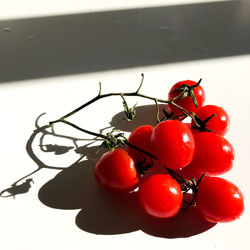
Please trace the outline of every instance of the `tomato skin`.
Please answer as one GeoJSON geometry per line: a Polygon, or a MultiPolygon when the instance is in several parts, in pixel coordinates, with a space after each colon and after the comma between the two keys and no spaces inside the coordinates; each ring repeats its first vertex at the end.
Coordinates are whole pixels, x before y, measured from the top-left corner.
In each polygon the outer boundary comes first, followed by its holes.
{"type": "MultiPolygon", "coordinates": [[[[174,102],[185,109],[190,112],[195,112],[197,109],[198,106],[198,108],[203,106],[205,99],[205,93],[203,89],[199,84],[198,86],[193,89],[193,92],[196,98],[197,102],[197,107],[195,105],[191,97],[189,96],[188,96],[182,100],[180,100],[181,97],[175,100],[174,102]]],[[[196,84],[197,84],[197,82],[189,80],[186,80],[178,82],[177,83],[173,85],[168,94],[168,98],[169,100],[179,95],[182,92],[173,92],[174,90],[179,88],[184,84],[189,85],[187,86],[192,86],[196,84]]],[[[170,104],[169,106],[172,111],[176,116],[181,115],[183,115],[183,112],[178,108],[170,104]]]]}
{"type": "Polygon", "coordinates": [[[234,220],[239,218],[242,214],[244,210],[244,198],[242,193],[240,189],[232,183],[222,178],[218,177],[204,177],[199,185],[196,199],[197,207],[208,221],[217,223],[218,222],[230,222],[234,220]]]}
{"type": "Polygon", "coordinates": [[[132,158],[126,150],[122,149],[115,149],[115,150],[104,153],[101,157],[96,163],[94,171],[94,175],[98,183],[102,186],[113,191],[125,191],[133,189],[139,180],[135,166],[135,164],[132,158]]]}
{"type": "Polygon", "coordinates": [[[192,180],[193,177],[197,182],[202,175],[204,173],[200,170],[196,168],[193,168],[189,166],[186,167],[178,169],[175,169],[174,171],[181,176],[186,179],[191,180],[192,180]]]}
{"type": "Polygon", "coordinates": [[[195,147],[194,139],[191,130],[185,124],[180,121],[176,120],[168,120],[160,123],[154,128],[152,134],[151,139],[155,157],[162,163],[162,164],[171,169],[175,169],[182,168],[189,164],[193,158],[195,147]]]}
{"type": "MultiPolygon", "coordinates": [[[[152,154],[153,153],[152,149],[151,138],[152,132],[154,127],[150,125],[144,125],[139,127],[138,127],[132,131],[129,137],[128,138],[128,142],[134,146],[147,152],[152,154]]],[[[128,147],[128,152],[129,150],[130,155],[132,155],[135,162],[142,161],[145,159],[146,156],[147,155],[131,147],[128,147]]]]}
{"type": "MultiPolygon", "coordinates": [[[[206,128],[218,133],[219,134],[223,136],[225,135],[228,130],[230,125],[230,121],[228,113],[221,107],[214,105],[206,105],[196,110],[196,116],[202,121],[204,121],[209,117],[214,114],[214,116],[205,124],[206,128]]],[[[191,127],[195,127],[195,124],[193,120],[192,119],[191,126],[191,127]]]]}
{"type": "Polygon", "coordinates": [[[211,132],[199,132],[194,134],[195,143],[196,147],[195,153],[192,162],[185,168],[191,168],[199,170],[204,173],[205,171],[209,175],[219,175],[228,172],[232,168],[235,155],[234,150],[231,144],[223,137],[218,134],[211,132]]]}
{"type": "Polygon", "coordinates": [[[145,212],[150,215],[154,217],[161,218],[168,218],[172,217],[177,214],[181,207],[183,196],[180,186],[170,175],[164,174],[156,174],[151,176],[139,185],[138,194],[139,201],[145,212]]]}

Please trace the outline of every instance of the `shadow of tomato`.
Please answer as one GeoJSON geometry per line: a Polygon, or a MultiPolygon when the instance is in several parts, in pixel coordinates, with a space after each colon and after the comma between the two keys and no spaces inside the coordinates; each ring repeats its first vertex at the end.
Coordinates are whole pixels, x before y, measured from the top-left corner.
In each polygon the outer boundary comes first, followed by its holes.
{"type": "Polygon", "coordinates": [[[195,207],[190,207],[187,211],[181,210],[179,214],[172,218],[168,219],[159,219],[153,218],[143,213],[137,201],[137,193],[124,194],[110,193],[99,186],[95,181],[93,173],[94,162],[88,161],[83,161],[72,166],[62,171],[40,189],[39,194],[40,201],[47,206],[59,209],[81,209],[75,219],[76,225],[81,229],[89,233],[108,235],[128,233],[140,230],[148,234],[159,237],[171,238],[188,237],[201,233],[209,229],[215,225],[202,218],[195,207]]]}
{"type": "MultiPolygon", "coordinates": [[[[86,155],[87,159],[76,163],[69,167],[64,169],[44,185],[40,190],[38,195],[41,202],[49,207],[60,209],[78,209],[80,210],[75,219],[76,224],[80,229],[90,233],[106,235],[123,234],[140,230],[152,236],[168,238],[173,238],[188,237],[202,233],[209,229],[215,225],[206,221],[199,213],[195,207],[191,207],[187,210],[181,210],[175,217],[167,219],[159,219],[153,218],[145,214],[138,203],[137,194],[136,192],[124,194],[112,193],[105,190],[96,183],[93,172],[95,164],[102,152],[96,153],[98,147],[84,147],[82,152],[77,152],[86,155]]],[[[122,120],[123,112],[119,113],[113,117],[110,123],[113,127],[126,131],[131,131],[135,128],[143,124],[153,124],[154,117],[151,113],[155,113],[155,105],[149,105],[143,106],[137,108],[137,116],[136,120],[129,123],[126,121],[122,120]]]]}

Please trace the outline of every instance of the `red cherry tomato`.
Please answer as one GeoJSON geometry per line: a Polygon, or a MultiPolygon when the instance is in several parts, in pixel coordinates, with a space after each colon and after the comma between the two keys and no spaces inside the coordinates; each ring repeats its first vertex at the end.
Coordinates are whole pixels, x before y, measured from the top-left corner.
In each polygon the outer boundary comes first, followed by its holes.
{"type": "MultiPolygon", "coordinates": [[[[203,89],[199,84],[197,87],[196,87],[192,90],[197,102],[197,107],[195,105],[190,95],[189,95],[183,99],[180,98],[182,97],[177,98],[174,102],[185,109],[190,112],[195,112],[197,108],[198,107],[199,108],[203,106],[205,99],[205,93],[203,89]]],[[[184,85],[191,86],[193,86],[198,83],[197,82],[189,80],[183,80],[185,81],[181,81],[172,86],[172,87],[169,92],[168,97],[169,100],[179,95],[180,95],[181,91],[179,92],[178,90],[176,93],[176,90],[180,88],[184,85]]],[[[183,115],[183,112],[178,108],[170,104],[169,106],[176,116],[181,115],[183,115]]]]}
{"type": "MultiPolygon", "coordinates": [[[[147,152],[152,154],[151,135],[152,135],[153,127],[154,126],[148,125],[145,125],[138,127],[134,130],[133,130],[128,138],[128,142],[134,146],[147,152]]],[[[146,157],[147,159],[147,155],[131,147],[128,147],[129,152],[133,158],[136,163],[139,161],[141,161],[145,160],[146,157]]]]}
{"type": "Polygon", "coordinates": [[[139,187],[138,192],[139,201],[146,213],[152,216],[160,218],[168,218],[173,216],[177,214],[181,207],[183,196],[180,186],[170,175],[160,174],[155,174],[146,179],[139,187]]]}
{"type": "Polygon", "coordinates": [[[217,223],[218,222],[229,222],[234,220],[240,217],[244,210],[244,198],[242,193],[239,188],[232,183],[224,179],[217,177],[204,177],[198,187],[197,197],[196,201],[197,207],[208,221],[217,223]]]}
{"type": "Polygon", "coordinates": [[[178,174],[182,177],[188,180],[192,180],[193,177],[197,182],[202,175],[204,173],[200,170],[196,168],[193,168],[189,166],[186,167],[178,169],[175,169],[174,172],[178,174]]]}
{"type": "Polygon", "coordinates": [[[192,162],[185,168],[191,168],[199,170],[203,172],[207,172],[208,175],[217,175],[222,174],[228,171],[232,168],[233,162],[235,155],[234,150],[231,144],[223,137],[218,134],[211,132],[199,132],[194,134],[195,143],[196,147],[195,153],[192,162]]]}
{"type": "MultiPolygon", "coordinates": [[[[226,111],[221,107],[213,105],[206,105],[196,110],[196,113],[195,113],[199,120],[197,121],[201,120],[201,131],[206,128],[215,132],[216,132],[221,135],[225,135],[229,128],[230,120],[228,115],[226,111]],[[213,114],[214,116],[206,122],[206,118],[207,119],[212,116],[213,114]]],[[[195,128],[195,124],[193,120],[192,119],[191,126],[195,128]]]]}
{"type": "Polygon", "coordinates": [[[100,185],[108,189],[115,191],[124,191],[133,189],[138,182],[139,181],[135,165],[133,160],[126,150],[122,149],[115,149],[115,150],[104,153],[95,165],[94,174],[97,181],[100,185]]]}
{"type": "Polygon", "coordinates": [[[193,158],[194,153],[195,149],[194,139],[191,130],[185,124],[180,121],[176,120],[168,120],[160,123],[154,128],[152,134],[151,138],[152,144],[154,150],[154,154],[156,157],[162,164],[171,169],[175,169],[182,168],[189,164],[193,158]]]}

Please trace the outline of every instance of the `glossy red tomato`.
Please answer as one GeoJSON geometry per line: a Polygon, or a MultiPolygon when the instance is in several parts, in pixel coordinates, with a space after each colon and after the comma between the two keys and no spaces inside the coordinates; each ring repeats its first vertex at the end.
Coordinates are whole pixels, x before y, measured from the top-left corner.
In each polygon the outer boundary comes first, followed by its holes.
{"type": "Polygon", "coordinates": [[[200,177],[201,177],[204,172],[203,172],[200,170],[196,168],[193,168],[189,166],[186,167],[178,169],[175,169],[174,172],[178,174],[182,177],[188,180],[192,180],[192,178],[195,178],[196,181],[198,181],[200,177]]]}
{"type": "MultiPolygon", "coordinates": [[[[205,129],[206,128],[215,132],[216,132],[221,135],[225,135],[229,128],[230,122],[229,116],[228,115],[226,111],[221,107],[213,105],[206,105],[196,110],[196,115],[201,121],[201,131],[205,129]],[[213,114],[214,116],[206,122],[206,118],[207,119],[212,116],[213,114]]],[[[195,128],[195,124],[193,120],[192,119],[191,126],[195,128]]]]}
{"type": "Polygon", "coordinates": [[[180,186],[170,175],[160,174],[156,174],[151,176],[141,183],[138,190],[138,195],[140,203],[147,214],[155,217],[162,218],[168,218],[173,216],[177,214],[181,207],[183,196],[180,186]]]}
{"type": "Polygon", "coordinates": [[[208,175],[217,175],[222,174],[228,171],[232,168],[233,162],[235,155],[234,150],[231,144],[223,137],[218,134],[211,132],[199,132],[194,134],[196,148],[193,160],[186,168],[193,168],[199,170],[203,172],[207,172],[208,175]]]}
{"type": "MultiPolygon", "coordinates": [[[[196,99],[197,103],[197,107],[195,105],[190,95],[189,95],[183,99],[180,98],[182,97],[177,98],[174,102],[185,109],[190,112],[195,112],[197,108],[198,107],[199,108],[203,106],[205,99],[205,93],[203,89],[199,84],[198,86],[193,89],[192,92],[196,99]]],[[[168,95],[168,99],[170,100],[175,97],[179,95],[180,95],[181,91],[177,91],[176,93],[176,90],[186,85],[186,88],[194,86],[197,82],[189,80],[185,80],[177,83],[171,88],[168,95]]],[[[174,106],[170,104],[169,106],[176,116],[177,115],[182,115],[183,113],[181,110],[174,106]]]]}
{"type": "Polygon", "coordinates": [[[115,150],[104,153],[95,165],[94,174],[97,181],[100,185],[108,189],[115,191],[124,191],[128,190],[133,189],[138,182],[139,181],[135,165],[133,160],[126,150],[122,149],[115,149],[115,150]]]}
{"type": "Polygon", "coordinates": [[[196,201],[197,203],[197,207],[208,221],[217,223],[218,222],[229,222],[234,220],[240,217],[244,210],[244,200],[243,195],[239,188],[232,183],[224,179],[217,177],[204,177],[198,187],[197,197],[196,201]]]}
{"type": "Polygon", "coordinates": [[[192,128],[191,122],[189,123],[183,123],[185,124],[189,127],[187,128],[190,128],[192,133],[194,134],[195,133],[201,132],[197,129],[192,128]]]}
{"type": "Polygon", "coordinates": [[[194,139],[191,130],[185,124],[180,121],[176,120],[168,120],[160,123],[154,128],[152,134],[151,139],[155,157],[162,163],[162,164],[171,169],[175,169],[182,168],[189,164],[193,158],[195,147],[194,139]]]}
{"type": "MultiPolygon", "coordinates": [[[[150,125],[144,125],[139,127],[138,127],[132,131],[129,137],[128,138],[128,142],[134,146],[147,152],[152,154],[153,153],[152,150],[151,138],[152,132],[154,127],[150,125]]],[[[147,157],[147,155],[131,147],[128,147],[129,153],[132,155],[135,162],[142,161],[147,157]]]]}

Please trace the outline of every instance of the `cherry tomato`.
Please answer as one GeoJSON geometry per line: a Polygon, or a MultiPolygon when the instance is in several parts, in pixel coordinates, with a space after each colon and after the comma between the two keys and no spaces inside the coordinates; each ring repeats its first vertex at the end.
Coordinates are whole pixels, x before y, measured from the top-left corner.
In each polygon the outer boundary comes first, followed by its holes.
{"type": "MultiPolygon", "coordinates": [[[[196,110],[196,113],[195,113],[198,118],[198,122],[201,121],[201,131],[207,129],[214,131],[221,135],[225,135],[229,128],[230,122],[229,116],[228,115],[226,111],[221,107],[213,105],[206,105],[196,110]],[[205,121],[209,119],[207,122],[205,121]],[[210,116],[215,115],[212,117],[210,116]]],[[[195,128],[195,124],[193,120],[192,119],[191,126],[195,128]]]]}
{"type": "Polygon", "coordinates": [[[154,128],[152,133],[151,140],[155,156],[162,164],[171,169],[175,169],[182,168],[189,164],[193,158],[195,147],[194,139],[191,130],[185,124],[180,121],[176,120],[168,120],[160,123],[154,128]]]}
{"type": "MultiPolygon", "coordinates": [[[[190,112],[195,112],[197,108],[199,108],[203,106],[205,99],[205,93],[203,89],[199,84],[198,86],[193,89],[188,96],[183,99],[180,98],[182,97],[177,98],[174,102],[185,109],[190,112]],[[195,98],[197,102],[197,107],[196,107],[192,98],[191,99],[192,94],[195,98]]],[[[181,91],[176,91],[179,89],[184,85],[185,86],[189,86],[191,87],[198,83],[197,82],[189,80],[185,80],[179,82],[172,86],[172,87],[169,92],[168,97],[169,100],[179,95],[180,95],[181,91]]],[[[178,108],[170,104],[169,106],[176,116],[181,115],[183,115],[183,112],[178,108]]]]}
{"type": "Polygon", "coordinates": [[[139,185],[138,193],[139,201],[146,213],[152,216],[160,218],[168,218],[173,216],[177,214],[181,207],[183,196],[182,191],[179,184],[170,175],[160,174],[156,174],[151,176],[139,185]]]}
{"type": "Polygon", "coordinates": [[[137,173],[134,162],[132,158],[125,149],[116,149],[115,150],[104,153],[95,165],[94,174],[97,181],[100,185],[108,189],[115,191],[124,191],[133,189],[138,182],[139,181],[137,173]]]}
{"type": "Polygon", "coordinates": [[[197,182],[202,175],[204,173],[200,170],[199,169],[188,166],[186,167],[178,169],[175,169],[174,172],[178,174],[184,178],[188,180],[192,180],[192,178],[196,178],[195,179],[197,182]]]}
{"type": "Polygon", "coordinates": [[[199,170],[203,172],[207,172],[208,175],[217,175],[222,174],[228,171],[232,168],[233,162],[235,155],[234,150],[231,144],[223,137],[218,134],[211,132],[199,132],[194,134],[195,143],[196,147],[195,153],[192,162],[185,168],[191,168],[199,170]]]}
{"type": "Polygon", "coordinates": [[[199,183],[196,201],[197,203],[197,207],[208,221],[217,223],[218,222],[229,222],[234,220],[240,217],[244,210],[244,198],[242,193],[239,188],[232,183],[224,179],[217,177],[204,177],[200,184],[199,183]]]}
{"type": "MultiPolygon", "coordinates": [[[[138,127],[134,130],[133,130],[128,138],[128,142],[134,146],[147,152],[152,154],[152,150],[151,137],[153,129],[153,126],[149,125],[145,125],[138,127]]],[[[135,162],[146,160],[144,159],[147,158],[147,155],[131,147],[128,147],[129,153],[132,155],[135,162]]]]}

